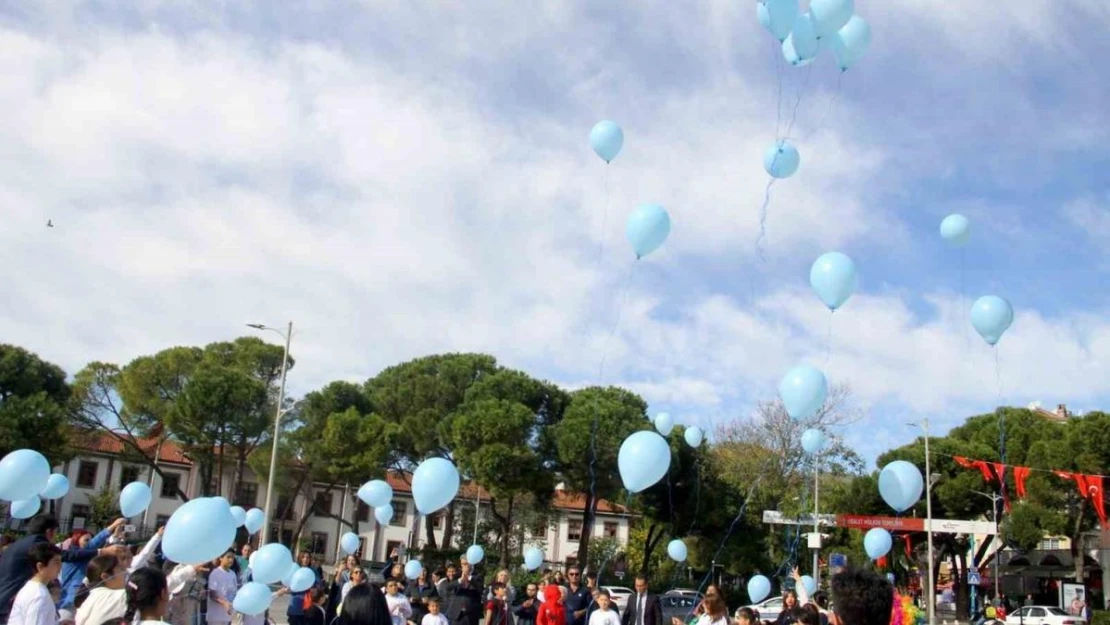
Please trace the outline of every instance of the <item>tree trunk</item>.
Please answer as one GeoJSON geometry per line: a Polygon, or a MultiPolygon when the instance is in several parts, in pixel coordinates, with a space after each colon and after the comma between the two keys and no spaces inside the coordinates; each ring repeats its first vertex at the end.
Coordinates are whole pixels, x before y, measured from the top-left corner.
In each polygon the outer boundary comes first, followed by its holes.
{"type": "Polygon", "coordinates": [[[443,548],[449,548],[453,544],[454,536],[455,508],[455,503],[453,500],[448,506],[445,518],[443,541],[443,548]]]}
{"type": "Polygon", "coordinates": [[[501,546],[501,567],[509,567],[509,545],[512,523],[515,498],[510,496],[508,503],[508,507],[502,533],[501,546]]]}
{"type": "Polygon", "coordinates": [[[953,564],[957,573],[955,577],[957,592],[956,599],[957,619],[963,620],[967,620],[969,615],[969,590],[967,582],[967,574],[968,568],[967,564],[966,549],[957,549],[957,552],[953,556],[953,564]]]}
{"type": "Polygon", "coordinates": [[[586,495],[582,527],[577,555],[577,561],[580,566],[585,566],[588,561],[588,552],[590,539],[592,535],[593,522],[597,500],[594,493],[587,491],[586,495]]]}
{"type": "Polygon", "coordinates": [[[244,478],[245,468],[247,460],[247,454],[244,449],[239,449],[233,480],[232,489],[229,499],[234,503],[237,498],[242,486],[242,482],[244,478]]]}
{"type": "MultiPolygon", "coordinates": [[[[426,548],[434,550],[438,548],[434,533],[434,524],[427,521],[424,525],[426,537],[426,548]]],[[[448,523],[445,528],[445,536],[444,545],[450,544],[446,539],[447,535],[450,530],[450,524],[448,523]]],[[[447,523],[446,518],[444,523],[447,523]]]]}
{"type": "Polygon", "coordinates": [[[1083,523],[1087,510],[1087,500],[1080,500],[1079,507],[1071,536],[1070,553],[1073,559],[1074,563],[1076,579],[1076,583],[1082,584],[1084,579],[1084,555],[1082,549],[1082,531],[1083,523]]]}

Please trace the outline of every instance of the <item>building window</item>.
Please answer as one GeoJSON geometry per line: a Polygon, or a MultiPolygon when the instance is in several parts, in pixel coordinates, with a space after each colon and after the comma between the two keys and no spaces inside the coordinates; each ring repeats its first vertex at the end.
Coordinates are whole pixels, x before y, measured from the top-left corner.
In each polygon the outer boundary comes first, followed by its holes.
{"type": "Polygon", "coordinates": [[[99,463],[90,461],[80,461],[77,478],[77,488],[92,489],[96,487],[96,485],[99,463]]]}
{"type": "Polygon", "coordinates": [[[570,519],[568,521],[567,540],[571,542],[578,542],[581,538],[583,526],[583,521],[580,519],[570,519]]]}
{"type": "Polygon", "coordinates": [[[175,473],[165,473],[162,477],[160,494],[161,498],[170,499],[176,499],[178,496],[178,491],[180,487],[180,475],[175,473]]]}
{"type": "Polygon", "coordinates": [[[434,513],[430,516],[429,522],[434,529],[438,530],[443,529],[445,517],[445,513],[441,510],[434,513]]]}
{"type": "Polygon", "coordinates": [[[395,553],[400,554],[404,544],[400,541],[386,541],[386,557],[388,558],[395,553]]]}
{"type": "Polygon", "coordinates": [[[156,528],[159,527],[164,527],[168,522],[170,517],[167,515],[157,515],[156,517],[155,524],[156,528]]]}
{"type": "Polygon", "coordinates": [[[603,536],[607,538],[616,538],[618,534],[618,523],[606,521],[603,525],[603,536]]]}
{"type": "Polygon", "coordinates": [[[282,495],[278,497],[277,506],[274,512],[274,517],[281,520],[290,521],[294,519],[294,506],[288,495],[282,495]]]}
{"type": "Polygon", "coordinates": [[[140,469],[138,466],[134,466],[124,465],[121,469],[121,476],[120,485],[121,489],[128,484],[139,481],[140,469]]]}
{"type": "Polygon", "coordinates": [[[394,501],[392,505],[393,509],[393,515],[390,520],[389,524],[393,526],[403,526],[405,522],[405,518],[407,513],[407,502],[394,501]]]}
{"type": "Polygon", "coordinates": [[[370,518],[370,507],[366,504],[360,500],[358,503],[356,514],[356,517],[359,522],[368,522],[370,518]]]}
{"type": "Polygon", "coordinates": [[[311,532],[311,539],[310,552],[316,554],[323,554],[327,553],[328,547],[328,532],[311,532]]]}
{"type": "Polygon", "coordinates": [[[257,506],[258,483],[242,481],[240,484],[234,499],[233,505],[237,505],[249,509],[257,506]]]}
{"type": "Polygon", "coordinates": [[[534,537],[541,538],[546,537],[548,530],[548,522],[544,519],[537,522],[535,526],[531,530],[531,535],[534,537]]]}
{"type": "Polygon", "coordinates": [[[315,496],[314,507],[315,512],[322,515],[327,515],[331,514],[333,499],[333,495],[331,491],[324,491],[322,492],[317,492],[315,496]]]}
{"type": "Polygon", "coordinates": [[[1039,546],[1039,549],[1044,550],[1056,550],[1063,549],[1063,540],[1056,538],[1047,538],[1042,540],[1039,546]]]}
{"type": "MultiPolygon", "coordinates": [[[[88,505],[76,504],[72,506],[71,512],[71,516],[74,521],[81,520],[81,527],[84,527],[84,521],[87,520],[90,514],[90,509],[88,505]]],[[[81,529],[75,525],[75,529],[81,529]]]]}
{"type": "Polygon", "coordinates": [[[577,559],[576,555],[571,555],[566,557],[565,564],[567,568],[577,565],[577,559]]]}

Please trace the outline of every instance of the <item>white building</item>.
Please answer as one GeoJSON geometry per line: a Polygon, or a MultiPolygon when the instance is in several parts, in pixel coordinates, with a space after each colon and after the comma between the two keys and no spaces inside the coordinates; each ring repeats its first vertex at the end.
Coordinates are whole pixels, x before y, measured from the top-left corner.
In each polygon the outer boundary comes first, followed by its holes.
{"type": "MultiPolygon", "coordinates": [[[[67,475],[71,486],[69,493],[55,503],[55,515],[75,528],[84,527],[89,513],[89,499],[108,487],[116,490],[133,481],[143,481],[151,486],[153,501],[144,519],[133,519],[134,524],[153,528],[166,523],[170,515],[182,504],[175,491],[179,488],[190,498],[199,497],[202,491],[199,467],[172,441],[141,440],[138,444],[152,455],[157,454],[159,466],[167,481],[144,464],[128,462],[121,442],[109,435],[93,436],[76,457],[54,470],[67,475]]],[[[352,485],[344,498],[344,488],[329,488],[322,484],[313,485],[312,493],[316,507],[306,522],[300,538],[308,541],[312,552],[329,561],[337,555],[339,537],[350,529],[333,518],[315,512],[322,509],[346,519],[358,518],[364,560],[384,562],[395,547],[418,548],[425,544],[426,529],[423,524],[429,521],[416,512],[410,486],[401,475],[391,474],[387,479],[394,491],[392,520],[385,527],[377,523],[371,509],[354,496],[358,485],[352,485]]],[[[552,500],[553,520],[544,531],[541,541],[549,564],[564,565],[574,563],[583,523],[584,496],[558,488],[552,500]]],[[[233,460],[223,465],[222,492],[215,493],[246,509],[265,506],[265,475],[261,479],[247,466],[239,493],[232,493],[235,468],[233,460]]],[[[292,545],[297,524],[313,502],[300,493],[290,507],[285,497],[276,497],[270,535],[292,545]],[[276,517],[286,509],[284,524],[276,517]]],[[[623,548],[628,543],[630,514],[621,506],[602,500],[598,504],[593,536],[615,538],[623,548]]],[[[467,506],[488,502],[488,496],[468,482],[460,487],[459,500],[467,506]]],[[[438,545],[442,543],[444,519],[438,514],[430,517],[438,545]]],[[[469,546],[470,540],[464,535],[453,541],[456,547],[469,546]]]]}

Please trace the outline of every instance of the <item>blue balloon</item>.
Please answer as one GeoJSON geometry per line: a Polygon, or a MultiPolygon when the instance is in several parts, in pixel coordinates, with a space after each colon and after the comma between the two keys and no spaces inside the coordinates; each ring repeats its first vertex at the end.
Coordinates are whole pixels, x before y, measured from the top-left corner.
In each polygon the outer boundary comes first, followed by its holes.
{"type": "Polygon", "coordinates": [[[784,140],[780,140],[765,150],[763,157],[764,170],[771,176],[779,179],[788,178],[796,173],[800,164],[800,156],[796,148],[784,140]]]}
{"type": "Polygon", "coordinates": [[[615,122],[604,120],[595,125],[591,130],[589,140],[592,148],[599,157],[609,163],[618,155],[622,148],[624,137],[622,129],[615,122]]]}
{"type": "Polygon", "coordinates": [[[18,501],[27,500],[37,495],[46,488],[50,475],[50,465],[44,456],[39,452],[28,449],[20,449],[7,454],[0,462],[0,499],[11,501],[18,501]]]}
{"type": "Polygon", "coordinates": [[[393,507],[389,504],[375,508],[374,513],[375,518],[381,526],[385,526],[389,525],[394,513],[393,507]]]}
{"type": "Polygon", "coordinates": [[[122,489],[119,496],[119,504],[122,516],[130,518],[139,515],[148,508],[152,500],[152,494],[148,485],[141,482],[132,482],[122,489]]]}
{"type": "Polygon", "coordinates": [[[289,571],[293,563],[293,558],[290,550],[280,543],[269,543],[261,547],[256,553],[251,567],[253,580],[266,584],[280,582],[289,571]]]}
{"type": "Polygon", "coordinates": [[[803,61],[815,58],[819,50],[818,34],[811,14],[806,13],[798,16],[794,23],[790,34],[785,41],[790,41],[799,59],[803,61]]]}
{"type": "Polygon", "coordinates": [[[828,252],[819,257],[811,267],[810,282],[812,288],[829,309],[834,311],[841,307],[851,296],[856,289],[858,280],[855,266],[851,258],[841,252],[828,252]]]}
{"type": "Polygon", "coordinates": [[[812,576],[806,575],[801,576],[801,581],[802,585],[806,592],[809,597],[812,597],[817,590],[817,586],[816,581],[812,576]]]}
{"type": "Polygon", "coordinates": [[[404,569],[405,576],[410,580],[414,580],[419,577],[423,570],[422,563],[418,560],[410,560],[405,564],[404,569]]]}
{"type": "Polygon", "coordinates": [[[757,19],[761,26],[771,32],[771,20],[767,5],[763,2],[757,2],[757,19]]]}
{"type": "Polygon", "coordinates": [[[251,510],[247,511],[244,526],[250,535],[257,533],[265,525],[265,513],[260,508],[252,508],[251,510]]]}
{"type": "MultiPolygon", "coordinates": [[[[293,583],[293,577],[301,568],[299,564],[295,563],[291,563],[289,568],[283,576],[280,583],[287,588],[291,588],[293,583]]],[[[251,556],[251,563],[253,567],[253,560],[257,552],[251,556]]]]}
{"type": "Polygon", "coordinates": [[[848,23],[853,15],[854,9],[853,0],[811,0],[809,8],[818,38],[835,34],[848,23]]]}
{"type": "Polygon", "coordinates": [[[665,439],[655,432],[645,430],[633,433],[623,441],[618,454],[618,468],[625,488],[632,493],[640,492],[653,485],[665,476],[669,468],[671,458],[669,445],[665,439]]]}
{"type": "Polygon", "coordinates": [[[952,244],[957,246],[961,246],[967,243],[970,235],[969,228],[970,224],[968,218],[960,214],[951,214],[943,219],[940,226],[940,233],[943,239],[952,244]]]}
{"type": "Polygon", "coordinates": [[[66,476],[59,474],[51,474],[48,479],[46,487],[38,495],[44,499],[58,499],[63,497],[69,492],[70,484],[66,476]]]}
{"type": "Polygon", "coordinates": [[[213,498],[198,498],[185,503],[174,512],[166,525],[161,547],[167,559],[183,564],[195,565],[211,561],[226,551],[233,544],[237,529],[229,507],[223,501],[213,498]]]}
{"type": "Polygon", "coordinates": [[[460,481],[458,472],[454,464],[443,458],[430,458],[420,463],[413,474],[411,489],[417,510],[424,515],[428,515],[447,506],[455,497],[459,488],[460,481]]]}
{"type": "Polygon", "coordinates": [[[674,539],[668,544],[667,549],[668,556],[673,560],[677,562],[684,562],[687,558],[687,548],[682,540],[674,539]]]}
{"type": "Polygon", "coordinates": [[[830,37],[831,47],[839,68],[844,72],[851,67],[867,53],[871,42],[871,30],[869,24],[862,18],[858,16],[853,16],[834,36],[830,37]]]}
{"type": "Polygon", "coordinates": [[[393,497],[393,491],[391,487],[388,483],[382,480],[371,480],[361,486],[358,492],[358,497],[370,507],[379,507],[390,503],[393,497]]]}
{"type": "Polygon", "coordinates": [[[668,413],[659,413],[654,420],[654,425],[659,434],[665,437],[669,436],[674,426],[673,420],[668,413]]]}
{"type": "Polygon", "coordinates": [[[245,615],[256,616],[263,614],[270,606],[272,599],[272,594],[270,588],[264,584],[253,581],[245,584],[238,590],[232,603],[234,610],[245,615]]]}
{"type": "Polygon", "coordinates": [[[245,525],[247,512],[245,509],[239,506],[232,506],[230,509],[231,514],[237,525],[237,527],[241,527],[245,525]]]}
{"type": "Polygon", "coordinates": [[[543,551],[535,547],[529,547],[524,554],[524,564],[526,569],[530,571],[537,569],[542,565],[545,557],[543,551]]]}
{"type": "Polygon", "coordinates": [[[692,447],[699,447],[703,441],[704,437],[703,431],[697,426],[691,426],[685,429],[684,437],[687,444],[692,447]]]}
{"type": "MultiPolygon", "coordinates": [[[[788,37],[800,13],[799,0],[768,0],[764,3],[759,3],[767,17],[764,27],[772,33],[775,38],[781,42],[788,37]]],[[[757,16],[761,10],[757,9],[757,16]]]]}
{"type": "Polygon", "coordinates": [[[761,574],[751,577],[747,585],[747,589],[751,603],[758,603],[764,600],[771,593],[771,583],[769,579],[761,574]]]}
{"type": "Polygon", "coordinates": [[[972,306],[971,315],[971,322],[976,330],[989,345],[995,345],[1012,323],[1014,314],[1011,304],[1003,298],[991,295],[987,295],[979,298],[972,306]]]}
{"type": "Polygon", "coordinates": [[[35,495],[28,499],[19,501],[12,502],[10,506],[10,515],[15,519],[29,519],[39,512],[41,505],[41,500],[39,496],[35,495]]]}
{"type": "Polygon", "coordinates": [[[885,502],[897,512],[901,513],[911,508],[920,500],[924,486],[924,482],[922,474],[918,467],[911,463],[899,460],[887,464],[880,473],[878,484],[880,494],[885,502]]]}
{"type": "Polygon", "coordinates": [[[825,447],[825,435],[820,429],[812,428],[807,430],[802,434],[801,441],[803,449],[807,454],[814,455],[819,453],[825,447]]]}
{"type": "Polygon", "coordinates": [[[889,553],[892,546],[892,538],[890,534],[887,530],[880,528],[873,528],[866,533],[864,539],[864,545],[867,555],[873,560],[877,560],[889,553]]]}
{"type": "MultiPolygon", "coordinates": [[[[782,42],[781,48],[784,58],[789,64],[795,67],[803,67],[809,65],[817,58],[817,54],[808,58],[801,58],[795,49],[793,40],[789,38],[782,42]]],[[[822,46],[820,39],[818,42],[818,54],[822,46]]]]}
{"type": "Polygon", "coordinates": [[[299,567],[297,571],[291,576],[289,589],[294,592],[302,592],[307,590],[313,586],[316,582],[316,574],[311,568],[305,567],[299,567]]]}
{"type": "Polygon", "coordinates": [[[481,562],[484,558],[484,550],[480,545],[474,544],[469,547],[466,552],[466,557],[468,564],[475,565],[481,562]]]}
{"type": "Polygon", "coordinates": [[[801,421],[814,417],[824,404],[827,396],[827,381],[824,374],[816,368],[806,365],[801,365],[789,370],[780,383],[779,388],[779,395],[789,416],[795,420],[801,421]]]}
{"type": "Polygon", "coordinates": [[[669,235],[671,226],[669,215],[662,206],[654,204],[646,204],[641,206],[629,216],[626,226],[626,236],[632,247],[638,260],[657,249],[664,243],[669,235]]]}
{"type": "Polygon", "coordinates": [[[358,535],[352,532],[347,532],[342,535],[340,543],[341,548],[345,553],[349,555],[357,553],[361,545],[360,539],[358,535]]]}

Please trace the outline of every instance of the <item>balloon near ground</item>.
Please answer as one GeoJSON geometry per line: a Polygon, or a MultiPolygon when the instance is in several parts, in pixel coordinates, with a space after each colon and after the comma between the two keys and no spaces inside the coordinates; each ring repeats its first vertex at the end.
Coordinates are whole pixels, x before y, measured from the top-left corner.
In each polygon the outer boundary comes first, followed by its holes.
{"type": "Polygon", "coordinates": [[[607,163],[611,162],[619,153],[622,149],[624,137],[622,129],[615,122],[604,120],[595,125],[591,130],[589,137],[590,144],[595,153],[607,163]]]}
{"type": "Polygon", "coordinates": [[[704,440],[704,434],[700,427],[696,426],[691,426],[685,429],[684,437],[687,444],[691,447],[698,448],[704,440]]]}
{"type": "Polygon", "coordinates": [[[825,403],[828,390],[827,381],[824,374],[816,368],[806,365],[801,365],[789,370],[780,383],[779,388],[779,394],[785,409],[791,418],[798,421],[806,420],[815,416],[825,403]]]}
{"type": "Polygon", "coordinates": [[[668,556],[673,560],[677,562],[685,562],[687,558],[687,548],[682,540],[674,539],[668,544],[667,549],[668,556]]]}
{"type": "Polygon", "coordinates": [[[762,575],[756,575],[751,578],[747,584],[747,588],[749,599],[752,603],[758,603],[764,600],[771,593],[771,583],[769,579],[762,575]]]}
{"type": "Polygon", "coordinates": [[[808,595],[812,597],[817,590],[817,586],[816,581],[812,576],[807,575],[803,575],[801,578],[801,582],[803,587],[807,592],[808,595]]]}
{"type": "Polygon", "coordinates": [[[467,562],[473,565],[480,563],[484,558],[484,549],[479,545],[470,545],[466,552],[467,562]]]}
{"type": "Polygon", "coordinates": [[[294,562],[291,552],[283,545],[279,543],[271,543],[261,547],[256,553],[252,567],[252,578],[256,581],[266,584],[276,583],[281,580],[289,571],[294,562]]]}
{"type": "Polygon", "coordinates": [[[887,464],[881,471],[878,482],[878,488],[883,499],[891,508],[900,513],[912,508],[920,499],[924,488],[924,481],[920,470],[914,464],[899,460],[887,464]]]}
{"type": "Polygon", "coordinates": [[[248,533],[252,535],[258,532],[265,525],[265,514],[260,508],[253,508],[247,512],[244,526],[248,533]]]}
{"type": "Polygon", "coordinates": [[[673,420],[668,413],[659,413],[654,420],[654,426],[659,434],[665,437],[669,436],[674,426],[673,420]]]}
{"type": "Polygon", "coordinates": [[[891,550],[892,544],[892,538],[890,534],[887,530],[880,528],[873,528],[866,533],[864,539],[864,545],[867,555],[873,560],[877,560],[887,554],[891,550]]]}
{"type": "Polygon", "coordinates": [[[430,458],[421,462],[413,474],[412,481],[412,494],[418,511],[424,515],[429,515],[447,506],[455,497],[459,488],[460,480],[458,472],[454,464],[443,458],[430,458]]]}
{"type": "Polygon", "coordinates": [[[122,489],[119,496],[119,504],[122,516],[130,518],[139,515],[148,508],[152,500],[152,494],[148,485],[141,482],[132,482],[122,489]]]}
{"type": "Polygon", "coordinates": [[[869,24],[862,18],[854,15],[830,40],[830,46],[835,57],[839,68],[843,71],[847,70],[867,54],[871,41],[871,30],[869,24]]]}
{"type": "Polygon", "coordinates": [[[374,513],[375,518],[381,526],[388,526],[394,514],[393,507],[389,504],[375,508],[374,513]]]}
{"type": "Polygon", "coordinates": [[[358,491],[358,497],[365,503],[374,508],[386,505],[392,501],[393,493],[391,486],[386,482],[382,480],[371,480],[362,485],[358,491]]]}
{"type": "Polygon", "coordinates": [[[305,567],[298,567],[291,577],[289,587],[292,592],[304,592],[313,586],[317,582],[315,573],[311,568],[305,567]]]}
{"type": "Polygon", "coordinates": [[[854,5],[853,0],[811,0],[809,7],[811,16],[816,28],[817,37],[823,37],[835,34],[850,21],[854,11],[854,5]]]}
{"type": "Polygon", "coordinates": [[[810,275],[810,284],[814,291],[830,310],[834,311],[840,308],[851,296],[856,290],[858,281],[856,268],[852,259],[843,253],[834,251],[823,254],[812,265],[810,275]]]}
{"type": "Polygon", "coordinates": [[[663,245],[670,233],[671,225],[669,214],[662,206],[655,204],[640,205],[629,217],[626,224],[626,236],[633,249],[637,259],[643,258],[663,245]]]}
{"type": "Polygon", "coordinates": [[[28,499],[12,502],[10,508],[10,514],[13,519],[29,519],[39,512],[41,505],[41,498],[36,495],[28,499]]]}
{"type": "MultiPolygon", "coordinates": [[[[299,564],[291,563],[289,568],[283,576],[281,580],[281,584],[286,587],[291,587],[293,583],[293,577],[301,568],[299,564]]],[[[251,557],[251,564],[253,567],[253,560],[257,553],[256,551],[251,557]]]]}
{"type": "Polygon", "coordinates": [[[20,449],[7,454],[0,462],[0,499],[11,501],[18,501],[27,500],[36,496],[45,489],[50,477],[50,465],[44,456],[39,452],[28,449],[20,449]]]}
{"type": "Polygon", "coordinates": [[[272,596],[270,588],[264,584],[256,582],[250,582],[243,585],[236,594],[233,603],[233,607],[236,611],[246,615],[253,616],[261,615],[270,607],[272,596]]]}
{"type": "Polygon", "coordinates": [[[944,218],[940,225],[940,233],[942,238],[951,244],[958,246],[962,246],[968,242],[970,234],[970,222],[966,216],[959,214],[951,214],[944,218]]]}
{"type": "Polygon", "coordinates": [[[826,440],[824,432],[819,429],[813,428],[804,431],[801,438],[802,449],[809,455],[815,455],[821,452],[824,448],[826,440]]]}
{"type": "Polygon", "coordinates": [[[788,178],[796,173],[800,164],[800,156],[796,148],[784,140],[780,140],[766,149],[763,156],[763,163],[765,171],[771,176],[778,179],[788,178]]]}
{"type": "Polygon", "coordinates": [[[245,525],[247,512],[245,509],[239,506],[232,506],[230,509],[232,516],[235,520],[237,527],[241,527],[245,525]]]}
{"type": "Polygon", "coordinates": [[[212,498],[200,498],[189,501],[177,509],[167,523],[162,542],[162,549],[167,558],[181,564],[195,565],[211,561],[226,551],[234,541],[237,528],[229,508],[223,500],[212,498]]]}
{"type": "Polygon", "coordinates": [[[352,555],[358,552],[361,542],[359,536],[352,532],[347,532],[342,535],[340,542],[341,549],[348,555],[352,555]]]}
{"type": "Polygon", "coordinates": [[[653,485],[663,478],[670,466],[670,448],[666,440],[657,433],[650,431],[639,431],[628,436],[620,447],[618,455],[618,468],[625,488],[632,493],[640,492],[653,485]]]}
{"type": "Polygon", "coordinates": [[[417,579],[423,571],[423,567],[420,561],[416,560],[411,560],[404,565],[404,572],[406,577],[411,580],[417,579]]]}
{"type": "Polygon", "coordinates": [[[538,548],[534,547],[529,547],[524,554],[524,564],[526,569],[530,571],[538,569],[543,564],[544,558],[544,552],[538,548]]]}
{"type": "Polygon", "coordinates": [[[38,495],[44,499],[58,499],[63,497],[69,492],[70,486],[69,480],[66,476],[59,474],[51,474],[48,479],[46,487],[38,495]]]}
{"type": "Polygon", "coordinates": [[[971,321],[973,326],[983,339],[990,345],[995,345],[1012,323],[1014,315],[1012,306],[1006,299],[992,295],[987,295],[979,298],[972,306],[971,315],[971,321]]]}

